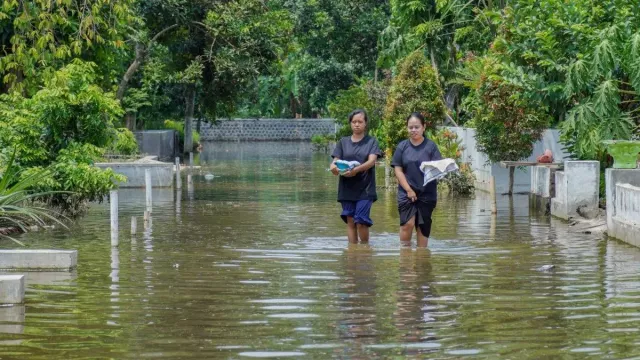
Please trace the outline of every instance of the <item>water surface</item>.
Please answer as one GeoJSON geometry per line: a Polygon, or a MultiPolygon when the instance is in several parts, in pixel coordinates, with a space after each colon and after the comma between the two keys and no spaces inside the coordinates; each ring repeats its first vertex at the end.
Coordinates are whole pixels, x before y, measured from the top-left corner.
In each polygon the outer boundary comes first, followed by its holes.
{"type": "MultiPolygon", "coordinates": [[[[74,272],[28,274],[27,300],[24,306],[0,308],[0,359],[118,359],[122,358],[201,359],[280,358],[328,359],[421,358],[458,359],[463,357],[536,359],[545,358],[640,358],[640,250],[615,241],[573,232],[565,223],[529,213],[527,197],[501,198],[497,220],[491,221],[488,198],[482,194],[466,200],[440,198],[429,250],[399,248],[395,194],[382,192],[371,214],[375,222],[370,245],[347,246],[336,197],[336,179],[327,172],[328,155],[311,153],[308,143],[222,143],[207,145],[200,159],[206,166],[193,174],[193,189],[185,186],[177,202],[172,190],[155,190],[152,229],[129,236],[129,217],[142,215],[145,194],[138,190],[120,190],[120,247],[110,248],[108,204],[96,205],[68,231],[54,230],[20,237],[34,248],[79,249],[79,266],[74,272]],[[556,265],[552,271],[536,271],[542,265],[556,265]],[[208,171],[217,176],[209,182],[203,178],[208,171]]],[[[13,246],[3,240],[1,247],[13,246]]]]}

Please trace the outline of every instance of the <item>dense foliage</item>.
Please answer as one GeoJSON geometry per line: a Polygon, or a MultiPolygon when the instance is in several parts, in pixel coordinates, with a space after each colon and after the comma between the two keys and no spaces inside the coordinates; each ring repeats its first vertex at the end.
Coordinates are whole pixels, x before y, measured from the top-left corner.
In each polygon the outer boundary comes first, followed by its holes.
{"type": "Polygon", "coordinates": [[[432,129],[443,122],[444,106],[442,99],[442,90],[439,85],[435,72],[422,52],[415,51],[403,60],[398,67],[398,73],[392,82],[387,99],[382,126],[382,145],[386,150],[387,159],[392,154],[397,144],[408,137],[406,123],[407,116],[413,112],[421,112],[426,119],[426,129],[432,129]]]}
{"type": "Polygon", "coordinates": [[[349,133],[346,115],[355,108],[366,108],[370,118],[369,129],[389,154],[405,134],[404,118],[415,110],[427,116],[430,128],[443,124],[477,127],[479,149],[487,152],[491,160],[516,160],[530,155],[531,146],[547,125],[562,129],[562,141],[577,159],[603,159],[603,139],[632,139],[640,124],[640,7],[632,0],[595,1],[529,0],[486,1],[444,0],[235,0],[229,1],[207,0],[77,0],[37,1],[6,1],[0,4],[0,147],[0,157],[5,165],[13,148],[16,152],[15,165],[22,175],[48,169],[48,180],[39,181],[39,191],[72,191],[76,194],[55,195],[51,204],[77,210],[84,201],[99,199],[121,178],[91,166],[105,154],[130,154],[138,152],[132,129],[179,128],[186,148],[197,147],[200,123],[223,117],[335,117],[340,126],[340,135],[349,133]]]}
{"type": "Polygon", "coordinates": [[[486,80],[479,89],[481,100],[484,106],[479,108],[474,119],[478,150],[486,154],[489,162],[516,161],[529,157],[533,150],[533,144],[541,139],[544,131],[549,125],[548,116],[541,105],[524,97],[522,89],[518,87],[499,80],[486,80]]]}
{"type": "Polygon", "coordinates": [[[4,161],[9,159],[9,152],[15,151],[15,167],[27,177],[49,168],[48,176],[33,185],[39,192],[68,191],[74,194],[58,193],[46,199],[50,204],[72,213],[78,212],[85,200],[100,200],[114,187],[114,183],[125,179],[109,170],[101,170],[93,166],[93,162],[101,158],[107,148],[117,149],[121,154],[138,151],[131,133],[117,130],[113,124],[120,121],[122,110],[112,94],[106,93],[94,83],[96,78],[95,64],[76,60],[54,73],[44,81],[44,87],[31,97],[25,97],[16,92],[0,96],[0,144],[4,161]]]}

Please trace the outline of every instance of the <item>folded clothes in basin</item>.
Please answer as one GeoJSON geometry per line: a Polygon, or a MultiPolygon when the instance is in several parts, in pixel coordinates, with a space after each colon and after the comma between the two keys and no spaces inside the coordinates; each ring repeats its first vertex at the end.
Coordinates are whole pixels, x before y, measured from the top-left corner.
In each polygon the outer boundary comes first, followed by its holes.
{"type": "Polygon", "coordinates": [[[423,186],[433,181],[441,179],[449,173],[454,172],[460,170],[456,163],[454,159],[441,159],[443,160],[434,161],[422,162],[420,166],[421,171],[424,173],[424,181],[423,186]]]}
{"type": "Polygon", "coordinates": [[[360,165],[362,165],[357,161],[353,161],[337,160],[335,163],[337,168],[341,175],[352,169],[360,165]]]}

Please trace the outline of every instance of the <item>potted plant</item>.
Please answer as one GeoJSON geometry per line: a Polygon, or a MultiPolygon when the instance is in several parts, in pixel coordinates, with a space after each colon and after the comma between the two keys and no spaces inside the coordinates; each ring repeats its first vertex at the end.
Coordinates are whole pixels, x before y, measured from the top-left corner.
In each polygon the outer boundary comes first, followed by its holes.
{"type": "Polygon", "coordinates": [[[613,168],[622,169],[636,169],[638,165],[638,156],[640,152],[640,140],[607,140],[602,142],[606,145],[608,153],[613,157],[614,161],[613,168]]]}

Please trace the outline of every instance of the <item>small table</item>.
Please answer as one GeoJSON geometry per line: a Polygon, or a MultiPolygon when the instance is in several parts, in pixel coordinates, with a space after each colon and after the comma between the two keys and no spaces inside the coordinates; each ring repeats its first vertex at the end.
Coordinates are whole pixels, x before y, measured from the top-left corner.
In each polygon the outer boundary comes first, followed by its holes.
{"type": "Polygon", "coordinates": [[[562,168],[564,164],[562,163],[544,163],[521,161],[501,161],[499,165],[503,168],[509,168],[509,188],[508,195],[513,195],[514,177],[516,167],[531,166],[542,166],[550,168],[552,171],[556,171],[562,168]]]}

